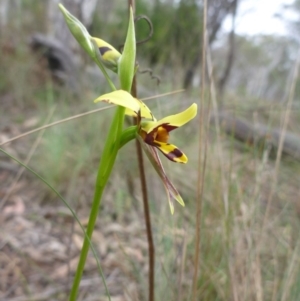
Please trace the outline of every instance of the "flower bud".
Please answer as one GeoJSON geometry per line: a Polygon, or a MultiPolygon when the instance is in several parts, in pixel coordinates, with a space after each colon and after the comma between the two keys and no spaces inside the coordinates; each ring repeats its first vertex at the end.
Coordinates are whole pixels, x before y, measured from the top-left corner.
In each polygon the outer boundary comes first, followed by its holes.
{"type": "Polygon", "coordinates": [[[121,56],[120,52],[118,51],[111,45],[101,39],[93,37],[91,37],[91,39],[95,47],[95,51],[99,51],[96,55],[96,56],[102,63],[106,68],[110,69],[116,73],[118,72],[118,63],[121,56]]]}
{"type": "Polygon", "coordinates": [[[89,55],[90,57],[94,59],[95,53],[94,46],[91,40],[90,41],[90,36],[87,30],[83,24],[75,17],[61,4],[58,5],[60,9],[63,14],[65,20],[70,31],[75,38],[82,47],[89,55]]]}

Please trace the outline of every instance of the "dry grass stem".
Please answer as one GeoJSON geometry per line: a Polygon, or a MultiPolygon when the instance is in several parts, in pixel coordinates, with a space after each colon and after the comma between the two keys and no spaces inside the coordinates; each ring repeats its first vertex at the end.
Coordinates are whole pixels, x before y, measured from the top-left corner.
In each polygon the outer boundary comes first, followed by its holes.
{"type": "Polygon", "coordinates": [[[195,245],[194,260],[194,268],[192,290],[192,300],[194,301],[198,300],[199,296],[197,296],[198,273],[199,265],[201,237],[201,223],[202,207],[204,186],[204,182],[206,155],[206,144],[205,129],[206,125],[205,120],[205,113],[204,109],[205,105],[205,93],[206,85],[205,81],[206,75],[206,62],[207,24],[207,0],[203,0],[203,24],[202,47],[202,54],[201,77],[201,96],[200,103],[199,126],[199,138],[198,157],[197,178],[196,213],[195,245]]]}
{"type": "Polygon", "coordinates": [[[207,65],[209,77],[210,85],[210,91],[211,99],[213,110],[215,124],[216,136],[217,143],[216,144],[218,155],[219,164],[221,172],[222,193],[223,197],[224,207],[225,211],[225,215],[228,216],[228,210],[229,212],[228,203],[228,184],[225,177],[224,162],[224,157],[222,149],[221,141],[220,136],[220,124],[218,111],[217,96],[215,87],[215,83],[213,75],[213,68],[210,50],[208,45],[207,48],[207,65]]]}

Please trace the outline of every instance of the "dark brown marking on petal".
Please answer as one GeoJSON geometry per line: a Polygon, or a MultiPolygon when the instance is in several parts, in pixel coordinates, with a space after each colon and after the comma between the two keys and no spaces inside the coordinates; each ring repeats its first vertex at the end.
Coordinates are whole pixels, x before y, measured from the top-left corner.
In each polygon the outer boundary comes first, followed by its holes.
{"type": "Polygon", "coordinates": [[[153,143],[155,139],[157,131],[157,128],[154,128],[151,132],[147,133],[144,130],[143,132],[145,133],[145,137],[144,139],[145,143],[150,144],[148,145],[153,145],[153,143]]]}
{"type": "Polygon", "coordinates": [[[168,123],[164,123],[166,124],[161,124],[160,127],[162,127],[168,132],[169,132],[179,127],[177,126],[175,126],[168,123]]]}
{"type": "Polygon", "coordinates": [[[150,145],[154,145],[155,146],[154,140],[154,136],[152,133],[151,135],[152,131],[151,133],[147,134],[146,135],[144,140],[145,142],[146,143],[150,145]]]}
{"type": "MultiPolygon", "coordinates": [[[[161,148],[161,144],[159,142],[155,141],[154,141],[150,144],[153,146],[157,147],[162,153],[165,156],[170,160],[174,162],[179,162],[174,159],[179,158],[180,158],[185,155],[177,148],[174,148],[174,150],[168,153],[163,152],[161,148]]],[[[169,144],[168,144],[166,145],[171,145],[169,144]]]]}
{"type": "Polygon", "coordinates": [[[103,56],[107,51],[111,51],[112,49],[108,47],[104,46],[106,47],[99,47],[100,54],[103,56]]]}
{"type": "Polygon", "coordinates": [[[154,141],[150,144],[153,146],[160,148],[161,146],[161,144],[155,141],[154,141]]]}
{"type": "Polygon", "coordinates": [[[167,154],[165,154],[170,160],[175,161],[174,158],[179,158],[183,156],[183,154],[179,149],[175,148],[173,151],[167,154]]]}
{"type": "Polygon", "coordinates": [[[179,127],[168,124],[170,123],[165,123],[160,125],[159,125],[152,130],[152,131],[147,134],[148,135],[154,137],[155,137],[157,132],[160,127],[164,128],[167,132],[169,132],[179,127]]]}

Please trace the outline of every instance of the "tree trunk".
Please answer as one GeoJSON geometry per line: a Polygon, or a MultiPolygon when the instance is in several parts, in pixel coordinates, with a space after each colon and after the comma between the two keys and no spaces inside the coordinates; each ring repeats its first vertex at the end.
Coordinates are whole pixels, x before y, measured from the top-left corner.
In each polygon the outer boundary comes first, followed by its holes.
{"type": "Polygon", "coordinates": [[[228,81],[233,64],[234,60],[235,52],[235,24],[238,1],[239,0],[234,0],[232,10],[232,27],[231,31],[229,35],[229,43],[228,41],[229,47],[227,61],[222,77],[219,79],[218,86],[219,94],[221,100],[224,93],[224,89],[228,81]]]}
{"type": "MultiPolygon", "coordinates": [[[[238,0],[233,0],[213,1],[209,1],[208,22],[207,28],[208,32],[208,43],[210,46],[216,38],[217,34],[219,31],[224,20],[231,10],[234,12],[234,17],[237,9],[238,0]]],[[[193,62],[185,72],[184,81],[183,85],[185,89],[189,88],[191,85],[197,68],[200,63],[200,58],[194,58],[193,62]]],[[[231,64],[230,62],[228,72],[228,78],[230,71],[232,62],[231,64]]],[[[198,56],[200,56],[201,51],[199,46],[198,56]]],[[[225,80],[226,83],[226,77],[225,80]]],[[[233,62],[233,57],[232,60],[233,62]]]]}

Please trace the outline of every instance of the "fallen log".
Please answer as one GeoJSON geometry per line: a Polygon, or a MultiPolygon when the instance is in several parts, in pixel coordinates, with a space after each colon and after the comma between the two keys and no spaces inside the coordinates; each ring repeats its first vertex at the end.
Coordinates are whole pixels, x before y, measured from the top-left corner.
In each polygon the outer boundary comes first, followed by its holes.
{"type": "MultiPolygon", "coordinates": [[[[248,145],[248,146],[257,145],[267,146],[271,147],[272,153],[276,153],[278,149],[279,145],[280,138],[282,134],[282,130],[280,129],[269,128],[269,127],[263,124],[257,123],[254,125],[247,121],[241,118],[236,117],[226,113],[221,113],[211,116],[210,122],[214,125],[217,117],[219,121],[220,127],[226,134],[231,136],[235,139],[248,145]]],[[[282,154],[289,156],[295,159],[300,161],[300,136],[288,131],[285,134],[283,145],[282,154]]]]}

